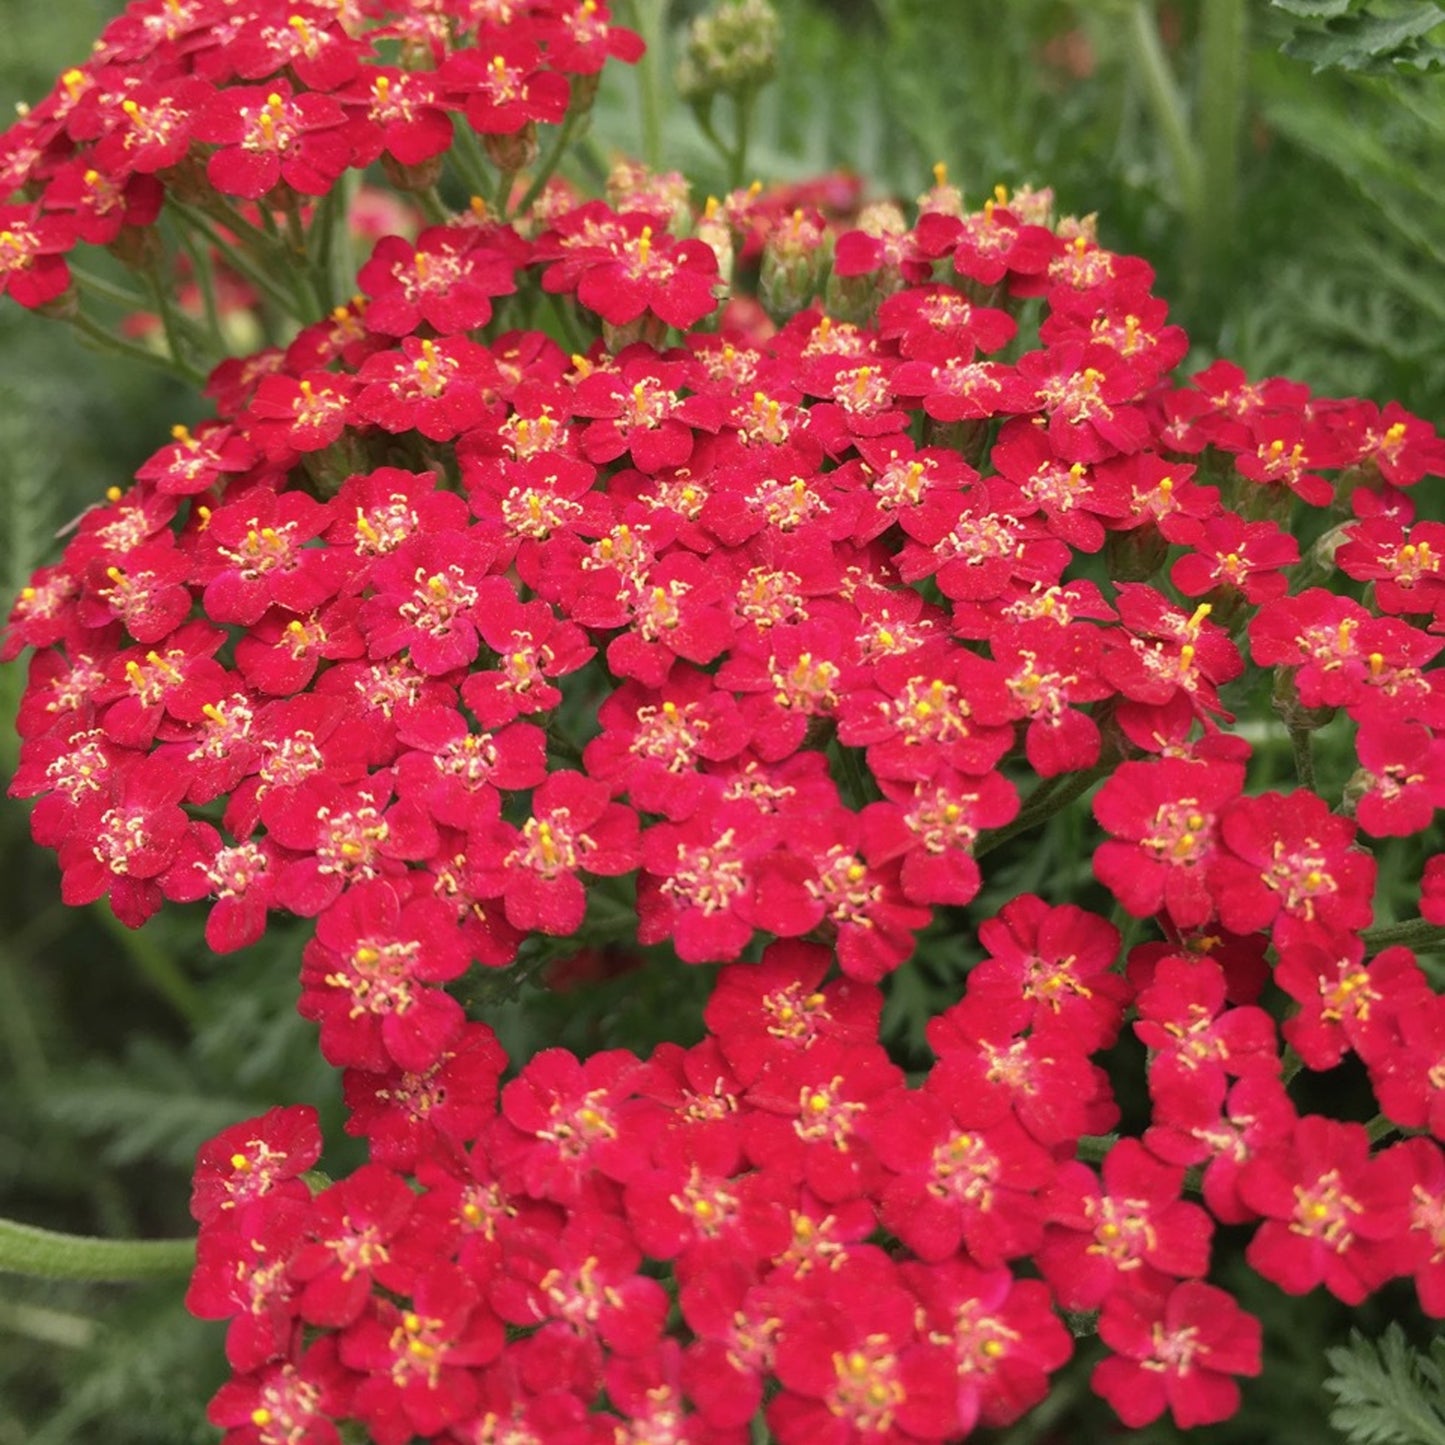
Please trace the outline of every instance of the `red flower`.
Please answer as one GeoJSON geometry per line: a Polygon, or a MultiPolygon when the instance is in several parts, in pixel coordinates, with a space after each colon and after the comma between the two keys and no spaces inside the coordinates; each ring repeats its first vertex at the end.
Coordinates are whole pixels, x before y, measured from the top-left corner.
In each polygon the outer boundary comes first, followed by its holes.
{"type": "Polygon", "coordinates": [[[1090,1168],[1074,1161],[1061,1166],[1058,1184],[1046,1198],[1049,1222],[1043,1246],[1035,1252],[1036,1263],[1062,1304],[1071,1309],[1096,1308],[1120,1288],[1141,1288],[1166,1276],[1193,1278],[1202,1276],[1208,1267],[1213,1224],[1204,1209],[1180,1199],[1184,1169],[1160,1162],[1136,1140],[1125,1137],[1104,1156],[1102,1186],[1090,1168]]]}
{"type": "Polygon", "coordinates": [[[382,877],[401,879],[406,863],[433,856],[438,842],[434,826],[419,804],[404,799],[388,807],[392,780],[383,772],[366,786],[344,786],[325,773],[306,777],[295,790],[274,790],[261,799],[261,816],[274,840],[302,855],[289,863],[277,886],[282,904],[303,916],[314,916],[336,901],[347,887],[382,877]]]}
{"type": "Polygon", "coordinates": [[[930,1265],[904,1263],[899,1274],[925,1310],[930,1339],[942,1341],[953,1355],[956,1429],[966,1435],[978,1425],[995,1428],[1010,1425],[1046,1396],[1049,1373],[1061,1367],[1072,1354],[1072,1338],[1054,1311],[1047,1287],[1037,1280],[1015,1280],[1006,1268],[983,1270],[961,1258],[930,1265]]]}
{"type": "Polygon", "coordinates": [[[581,1062],[563,1048],[543,1049],[502,1092],[500,1125],[489,1136],[489,1148],[505,1183],[510,1182],[534,1198],[554,1200],[570,1207],[598,1198],[615,1198],[607,1182],[623,1183],[641,1176],[650,1165],[650,1142],[660,1112],[652,1102],[634,1097],[632,1088],[641,1067],[635,1057],[623,1050],[602,1051],[581,1062]]]}
{"type": "Polygon", "coordinates": [[[1144,413],[1133,404],[1142,389],[1131,360],[1104,346],[1066,340],[1042,352],[1027,352],[1019,361],[1019,375],[1032,390],[1037,405],[1048,417],[1048,437],[1058,457],[1069,463],[1094,463],[1118,453],[1140,452],[1150,441],[1150,429],[1144,413]]]}
{"type": "Polygon", "coordinates": [[[902,858],[899,882],[903,895],[911,904],[968,904],[976,896],[983,879],[972,854],[980,832],[1010,823],[1019,812],[1019,799],[1011,784],[997,772],[965,777],[941,767],[932,781],[909,785],[885,779],[880,785],[888,801],[867,805],[860,818],[865,857],[875,867],[902,858]]]}
{"type": "Polygon", "coordinates": [[[1208,958],[1192,961],[1168,956],[1158,963],[1150,983],[1138,996],[1139,1018],[1133,1032],[1151,1051],[1148,1072],[1149,1091],[1156,1108],[1156,1119],[1178,1120],[1210,1117],[1223,1101],[1227,1077],[1276,1076],[1281,1069],[1273,1018],[1262,1009],[1251,1006],[1225,1008],[1226,978],[1218,965],[1208,958]]]}
{"type": "Polygon", "coordinates": [[[1240,935],[1271,926],[1277,947],[1310,940],[1327,944],[1337,934],[1361,929],[1370,922],[1376,869],[1373,858],[1351,847],[1355,831],[1352,822],[1333,813],[1320,798],[1305,789],[1287,795],[1275,793],[1237,799],[1224,807],[1219,835],[1225,846],[1211,862],[1207,882],[1223,926],[1240,935]]]}
{"type": "Polygon", "coordinates": [[[300,14],[290,15],[285,26],[249,26],[242,28],[234,44],[227,47],[226,60],[236,75],[249,80],[265,79],[285,67],[312,91],[331,91],[355,77],[367,46],[344,30],[338,17],[313,15],[310,20],[300,14]]]}
{"type": "Polygon", "coordinates": [[[1351,782],[1351,792],[1356,796],[1355,816],[1364,830],[1378,837],[1402,837],[1424,832],[1430,825],[1437,809],[1445,805],[1445,738],[1436,737],[1420,723],[1400,721],[1374,714],[1361,718],[1355,749],[1362,768],[1351,782]]]}
{"type": "Polygon", "coordinates": [[[301,1247],[291,1261],[291,1276],[303,1284],[296,1311],[309,1324],[335,1328],[346,1326],[360,1317],[376,1283],[395,1292],[409,1293],[425,1254],[407,1246],[406,1229],[418,1197],[401,1176],[376,1163],[363,1165],[313,1198],[308,1219],[309,1241],[301,1247]]]}
{"type": "Polygon", "coordinates": [[[459,1268],[438,1262],[417,1279],[407,1308],[383,1299],[373,1299],[367,1312],[341,1336],[341,1362],[366,1374],[352,1396],[351,1410],[378,1445],[405,1445],[416,1434],[433,1437],[474,1408],[477,1397],[476,1367],[497,1358],[505,1342],[504,1328],[459,1268]]]}
{"type": "MultiPolygon", "coordinates": [[[[650,312],[665,324],[685,330],[712,313],[717,305],[714,289],[718,274],[716,254],[705,241],[694,239],[682,241],[656,229],[644,213],[632,213],[611,219],[612,235],[605,244],[573,245],[566,266],[553,265],[542,276],[543,289],[555,293],[575,290],[579,303],[613,326],[625,326],[650,312]]],[[[538,253],[544,256],[548,241],[544,237],[538,253]]]]}
{"type": "Polygon", "coordinates": [[[470,227],[435,226],[425,229],[414,243],[396,235],[381,238],[356,280],[371,300],[364,315],[367,330],[398,337],[414,332],[422,322],[443,336],[467,332],[484,326],[492,317],[492,298],[514,292],[515,242],[506,243],[510,231],[497,236],[497,245],[491,245],[486,234],[470,227]]]}
{"type": "Polygon", "coordinates": [[[1258,1376],[1262,1365],[1262,1328],[1258,1319],[1242,1310],[1228,1292],[1198,1281],[1184,1281],[1164,1291],[1116,1293],[1105,1301],[1099,1323],[1099,1336],[1115,1353],[1097,1364],[1090,1380],[1096,1393],[1108,1401],[1127,1427],[1140,1430],[1168,1410],[1178,1428],[1185,1430],[1229,1419],[1239,1407],[1239,1390],[1233,1375],[1258,1376]]]}
{"type": "Polygon", "coordinates": [[[751,736],[730,694],[716,690],[709,676],[680,662],[672,667],[659,689],[645,688],[635,682],[626,682],[609,695],[597,712],[603,732],[585,747],[584,762],[588,775],[625,794],[636,808],[679,822],[692,815],[702,802],[706,784],[699,765],[705,760],[716,762],[736,757],[751,736]]]}
{"type": "Polygon", "coordinates": [[[1253,1269],[1291,1294],[1305,1294],[1321,1284],[1346,1304],[1357,1305],[1385,1280],[1408,1269],[1410,1176],[1404,1158],[1394,1152],[1372,1157],[1366,1127],[1308,1115],[1298,1121],[1289,1140],[1246,1161],[1241,1171],[1238,1188],[1244,1201],[1265,1218],[1248,1247],[1247,1260],[1253,1269]]]}
{"type": "Polygon", "coordinates": [[[1337,567],[1351,578],[1372,583],[1374,605],[1387,614],[1439,613],[1445,602],[1445,523],[1423,520],[1407,528],[1399,521],[1386,516],[1368,517],[1347,530],[1347,539],[1334,554],[1337,567]]]}
{"type": "Polygon", "coordinates": [[[1012,1113],[1034,1139],[1046,1146],[1072,1145],[1091,1128],[1105,1133],[1117,1119],[1117,1109],[1112,1108],[1107,1075],[1091,1064],[1075,1038],[1067,1030],[1054,1028],[1019,1039],[995,1011],[966,996],[960,1003],[929,1021],[926,1038],[939,1059],[930,1075],[941,1098],[964,1101],[981,1122],[1012,1113]]]}
{"type": "Polygon", "coordinates": [[[109,807],[104,812],[87,814],[85,827],[67,837],[59,846],[63,901],[72,906],[93,902],[109,893],[113,913],[131,928],[137,927],[161,906],[161,876],[177,861],[188,838],[197,827],[179,806],[190,779],[161,757],[146,757],[125,769],[115,781],[109,807]]]}
{"type": "Polygon", "coordinates": [[[503,897],[506,916],[513,927],[565,937],[579,930],[586,908],[586,894],[578,872],[612,877],[633,871],[639,861],[638,822],[633,810],[611,801],[607,786],[574,772],[551,772],[532,795],[531,815],[519,830],[498,820],[474,831],[469,846],[470,878],[483,897],[503,897]]]}
{"type": "Polygon", "coordinates": [[[705,1022],[741,1083],[751,1084],[768,1068],[777,1068],[825,1040],[861,1045],[876,1038],[883,998],[877,989],[845,978],[823,983],[835,960],[831,951],[820,945],[789,940],[770,943],[758,962],[724,968],[719,974],[706,1007],[705,1022]]]}
{"type": "Polygon", "coordinates": [[[1399,1041],[1372,1064],[1371,1082],[1383,1113],[1403,1128],[1426,1129],[1438,1140],[1445,1139],[1445,1012],[1441,996],[1416,989],[1414,997],[1395,992],[1390,1002],[1399,1041]]]}
{"type": "Polygon", "coordinates": [[[336,594],[348,569],[348,561],[338,550],[305,545],[321,535],[335,520],[330,508],[299,491],[276,493],[260,488],[213,512],[202,540],[204,549],[196,571],[205,584],[204,605],[212,620],[251,626],[274,604],[303,616],[336,594]]]}
{"type": "Polygon", "coordinates": [[[283,182],[302,195],[325,195],[348,166],[352,150],[345,132],[346,115],[337,100],[313,91],[294,95],[288,82],[278,78],[266,86],[233,87],[214,94],[197,112],[192,131],[193,138],[220,146],[207,162],[207,176],[220,193],[256,200],[283,182]]]}
{"type": "Polygon", "coordinates": [[[1283,1025],[1283,1034],[1308,1067],[1321,1070],[1334,1067],[1352,1048],[1370,1065],[1385,1067],[1396,1052],[1399,1022],[1425,1008],[1433,995],[1410,949],[1398,946],[1384,950],[1364,965],[1365,944],[1357,937],[1298,943],[1280,952],[1274,980],[1300,1007],[1283,1025]]]}
{"type": "Polygon", "coordinates": [[[1188,543],[1191,550],[1174,562],[1169,578],[1184,596],[1194,598],[1220,592],[1236,592],[1253,605],[1284,595],[1290,585],[1282,570],[1299,562],[1299,542],[1271,521],[1247,522],[1231,511],[1200,523],[1166,525],[1165,532],[1171,541],[1188,543]]]}
{"type": "MultiPolygon", "coordinates": [[[[269,460],[289,461],[291,452],[318,452],[340,439],[346,427],[355,384],[352,378],[317,369],[305,372],[300,378],[280,374],[261,377],[244,419],[249,437],[259,445],[269,460]]],[[[286,493],[284,498],[293,498],[296,493],[286,493]]]]}
{"type": "Polygon", "coordinates": [[[419,167],[450,149],[454,135],[450,114],[454,104],[443,96],[435,71],[406,71],[395,67],[368,64],[362,75],[334,93],[351,119],[345,131],[353,150],[351,164],[362,170],[375,163],[384,153],[403,166],[419,167]]]}
{"type": "Polygon", "coordinates": [[[363,362],[357,378],[361,388],[353,403],[355,419],[371,422],[394,434],[415,430],[434,442],[448,442],[484,420],[492,403],[486,388],[493,378],[496,363],[488,351],[464,337],[452,336],[434,340],[409,335],[401,337],[397,348],[372,355],[363,362]]]}
{"type": "Polygon", "coordinates": [[[1233,1084],[1221,1110],[1202,1118],[1197,1099],[1175,1092],[1157,1101],[1155,1120],[1144,1136],[1150,1150],[1160,1158],[1177,1165],[1204,1165],[1202,1192],[1207,1207],[1220,1223],[1239,1224],[1258,1218],[1256,1211],[1243,1201],[1238,1190],[1240,1171],[1247,1161],[1262,1150],[1273,1150],[1286,1144],[1298,1116],[1279,1078],[1261,1073],[1253,1073],[1233,1084]]]}
{"type": "Polygon", "coordinates": [[[465,105],[468,124],[481,135],[510,135],[523,131],[528,124],[561,122],[567,108],[570,90],[566,77],[543,67],[540,48],[523,34],[513,34],[493,29],[480,40],[478,48],[459,49],[447,58],[438,72],[451,100],[465,105]]]}
{"type": "Polygon", "coordinates": [[[980,776],[990,774],[1013,743],[1013,722],[1016,712],[1000,666],[957,646],[948,650],[932,649],[882,659],[872,670],[871,686],[854,686],[840,699],[838,739],[848,746],[865,746],[868,768],[876,779],[923,781],[935,779],[942,770],[980,776]]]}
{"type": "Polygon", "coordinates": [[[569,74],[596,75],[610,58],[634,65],[642,56],[645,47],[639,35],[612,22],[609,6],[596,0],[568,0],[568,4],[558,7],[561,13],[544,21],[542,33],[547,41],[547,58],[550,65],[569,74]]]}
{"type": "Polygon", "coordinates": [[[893,1270],[843,1266],[817,1288],[819,1308],[788,1322],[778,1341],[775,1370],[783,1391],[767,1406],[767,1423],[780,1445],[806,1445],[823,1440],[832,1445],[863,1445],[876,1440],[896,1441],[900,1445],[945,1440],[956,1428],[947,1357],[936,1343],[915,1339],[914,1299],[900,1284],[893,1270]]]}
{"type": "Polygon", "coordinates": [[[990,1269],[1032,1252],[1042,1240],[1044,1213],[1038,1195],[1055,1180],[1055,1164],[1049,1153],[1029,1136],[1010,1114],[981,1123],[992,1112],[986,1105],[981,1111],[955,1092],[930,1088],[932,1075],[921,1090],[909,1092],[863,1117],[861,1131],[892,1176],[879,1197],[880,1222],[924,1261],[940,1262],[962,1254],[979,1268],[990,1269]]]}
{"type": "Polygon", "coordinates": [[[520,1232],[506,1255],[501,1276],[494,1282],[489,1295],[499,1314],[511,1324],[539,1328],[523,1361],[523,1381],[532,1389],[570,1388],[590,1397],[600,1388],[604,1346],[614,1356],[645,1357],[657,1349],[668,1311],[669,1298],[659,1281],[637,1273],[642,1258],[621,1221],[599,1211],[574,1212],[563,1228],[520,1232]]]}
{"type": "Polygon", "coordinates": [[[1220,810],[1241,793],[1245,774],[1244,766],[1219,761],[1194,763],[1174,758],[1122,763],[1100,788],[1093,801],[1094,816],[1114,839],[1097,847],[1093,857],[1095,874],[1133,917],[1147,918],[1163,910],[1178,928],[1192,928],[1209,921],[1215,907],[1206,886],[1210,866],[1217,853],[1216,832],[1220,810]]]}
{"type": "Polygon", "coordinates": [[[332,1065],[381,1072],[393,1066],[419,1074],[435,1066],[461,1033],[464,1018],[459,1003],[433,984],[457,978],[471,961],[451,911],[436,898],[418,897],[403,901],[393,883],[378,879],[357,884],[319,917],[315,936],[303,952],[301,1014],[320,1023],[322,1052],[332,1065]]]}
{"type": "Polygon", "coordinates": [[[75,161],[59,169],[51,179],[44,193],[43,204],[46,213],[67,212],[72,214],[76,237],[90,245],[108,245],[117,240],[128,227],[138,232],[153,225],[158,217],[164,198],[164,189],[156,177],[142,173],[123,178],[107,176],[84,161],[75,161]]]}
{"type": "Polygon", "coordinates": [[[860,1133],[861,1116],[891,1103],[902,1091],[902,1074],[876,1043],[846,1045],[826,1039],[813,1048],[780,1060],[749,1087],[745,1100],[753,1109],[742,1122],[746,1152],[756,1167],[801,1182],[828,1203],[869,1196],[878,1187],[880,1167],[874,1153],[860,1133]]]}
{"type": "Polygon", "coordinates": [[[1410,1241],[1413,1257],[1411,1267],[1421,1307],[1433,1319],[1445,1318],[1445,1155],[1436,1141],[1416,1136],[1390,1147],[1389,1154],[1405,1159],[1412,1180],[1410,1210],[1410,1241]]]}
{"type": "Polygon", "coordinates": [[[190,1200],[191,1216],[204,1226],[263,1198],[289,1198],[303,1203],[311,1198],[310,1191],[300,1176],[315,1165],[323,1149],[316,1111],[308,1106],[275,1107],[260,1117],[229,1126],[198,1150],[190,1200]]]}
{"type": "Polygon", "coordinates": [[[186,1310],[201,1319],[227,1319],[226,1357],[235,1372],[246,1373],[288,1354],[298,1321],[296,1299],[298,1287],[290,1275],[290,1266],[302,1244],[309,1211],[309,1191],[306,1199],[274,1196],[254,1203],[203,1228],[197,1242],[197,1261],[185,1297],[186,1310]]]}
{"type": "Polygon", "coordinates": [[[488,573],[493,553],[474,528],[464,532],[445,532],[412,536],[374,563],[368,573],[373,593],[356,615],[371,658],[386,658],[406,649],[413,664],[427,676],[442,676],[467,666],[476,658],[480,645],[474,614],[480,597],[479,586],[488,573]]]}
{"type": "Polygon", "coordinates": [[[399,1170],[413,1170],[423,1158],[446,1154],[476,1139],[495,1114],[499,1079],[508,1062],[492,1030],[485,1024],[467,1021],[461,1033],[430,1069],[417,1074],[393,1067],[382,1073],[348,1070],[343,1077],[344,1095],[349,1114],[345,1127],[348,1134],[366,1139],[371,1159],[399,1170]]]}
{"type": "MultiPolygon", "coordinates": [[[[728,961],[737,958],[758,925],[757,868],[760,859],[773,848],[777,831],[759,829],[756,810],[741,801],[701,810],[682,824],[658,823],[642,835],[643,872],[638,883],[638,941],[644,945],[670,940],[684,962],[728,961]]],[[[791,933],[808,931],[805,922],[791,933]]]]}
{"type": "Polygon", "coordinates": [[[1034,894],[1023,894],[1007,903],[997,916],[980,924],[977,935],[987,954],[967,979],[968,996],[980,1007],[1007,1021],[1015,1031],[1061,1028],[1072,1036],[1085,1053],[1109,1047],[1118,1034],[1131,991],[1128,981],[1113,971],[1120,944],[1118,931],[1103,918],[1073,905],[1050,906],[1034,894]]]}
{"type": "Polygon", "coordinates": [[[334,1422],[345,1415],[349,1376],[338,1362],[335,1337],[324,1336],[307,1348],[298,1361],[273,1362],[223,1385],[210,1403],[207,1415],[209,1422],[228,1431],[226,1438],[233,1445],[285,1445],[290,1440],[305,1439],[312,1445],[340,1445],[341,1438],[334,1422]]]}

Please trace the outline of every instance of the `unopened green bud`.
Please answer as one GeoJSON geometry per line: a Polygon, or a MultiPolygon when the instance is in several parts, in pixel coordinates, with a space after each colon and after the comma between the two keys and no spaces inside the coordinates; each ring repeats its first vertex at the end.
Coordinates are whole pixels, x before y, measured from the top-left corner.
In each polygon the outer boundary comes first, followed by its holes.
{"type": "Polygon", "coordinates": [[[621,212],[641,211],[653,216],[666,215],[669,219],[669,230],[674,234],[685,234],[692,224],[692,212],[689,202],[689,182],[677,171],[655,173],[639,162],[619,160],[613,166],[606,179],[605,190],[607,199],[614,209],[621,212]]]}
{"type": "Polygon", "coordinates": [[[760,88],[775,74],[780,30],[779,18],[770,0],[725,0],[710,13],[699,17],[690,26],[683,57],[677,69],[676,83],[682,98],[694,104],[707,102],[720,93],[735,94],[760,88]]]}
{"type": "Polygon", "coordinates": [[[780,324],[808,306],[817,296],[830,259],[827,233],[820,217],[800,208],[774,225],[765,242],[760,265],[758,299],[774,322],[780,324]]]}

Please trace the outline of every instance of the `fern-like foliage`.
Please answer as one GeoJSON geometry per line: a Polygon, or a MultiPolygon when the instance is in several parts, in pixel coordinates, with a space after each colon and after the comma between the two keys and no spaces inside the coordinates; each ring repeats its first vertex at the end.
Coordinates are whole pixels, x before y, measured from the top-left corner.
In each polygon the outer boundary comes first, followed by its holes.
{"type": "Polygon", "coordinates": [[[1326,1380],[1326,1389],[1337,1401],[1330,1417],[1332,1425],[1354,1445],[1445,1445],[1445,1339],[1435,1339],[1428,1355],[1415,1350],[1398,1324],[1391,1324],[1378,1341],[1372,1341],[1353,1331],[1348,1345],[1329,1350],[1326,1357],[1333,1372],[1326,1380]]]}
{"type": "Polygon", "coordinates": [[[1300,19],[1300,26],[1284,47],[1286,53],[1311,64],[1315,71],[1340,69],[1370,73],[1389,73],[1400,69],[1431,70],[1445,69],[1445,10],[1430,0],[1400,0],[1383,6],[1370,0],[1271,0],[1275,7],[1300,19]]]}

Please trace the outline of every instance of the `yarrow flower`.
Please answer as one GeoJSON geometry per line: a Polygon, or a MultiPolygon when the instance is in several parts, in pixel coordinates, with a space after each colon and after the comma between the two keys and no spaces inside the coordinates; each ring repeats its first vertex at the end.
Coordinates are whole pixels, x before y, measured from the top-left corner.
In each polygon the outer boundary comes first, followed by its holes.
{"type": "Polygon", "coordinates": [[[295,1105],[225,1129],[197,1156],[192,1313],[224,1322],[231,1378],[209,1408],[228,1445],[513,1442],[945,1442],[1010,1424],[1046,1396],[1086,1312],[1108,1350],[1090,1378],[1127,1427],[1225,1421],[1261,1364],[1261,1326],[1219,1284],[1243,1261],[1290,1296],[1323,1286],[1350,1306],[1407,1277],[1432,1316],[1445,1310],[1440,1002],[1417,955],[1445,922],[1445,854],[1410,879],[1445,793],[1438,684],[1445,538],[1408,492],[1445,471],[1445,446],[1423,420],[1218,364],[1185,382],[1172,375],[1188,346],[1142,262],[1100,246],[1091,220],[1053,219],[1050,193],[1000,190],[972,211],[941,171],[911,217],[841,179],[693,203],[685,178],[620,164],[597,200],[553,175],[609,60],[637,61],[642,44],[600,0],[220,7],[143,0],[6,135],[0,290],[40,312],[90,316],[67,257],[101,244],[165,296],[150,339],[187,373],[205,364],[211,406],[84,515],[14,603],[0,658],[32,650],[11,794],[32,799],[32,835],[59,856],[62,897],[138,926],[164,907],[208,903],[207,945],[226,954],[301,927],[299,999],[368,1161],[324,1183],[317,1115],[295,1105]],[[1303,1111],[1304,1075],[1350,1062],[1339,1118],[1303,1111]],[[232,313],[276,342],[245,358],[206,353],[232,313]],[[526,986],[550,981],[552,1013],[534,1030],[526,986]],[[397,195],[347,201],[374,164],[397,195]],[[648,1057],[614,1044],[629,1023],[661,1041],[648,1057]],[[1271,694],[1279,722],[1235,716],[1271,694]]]}

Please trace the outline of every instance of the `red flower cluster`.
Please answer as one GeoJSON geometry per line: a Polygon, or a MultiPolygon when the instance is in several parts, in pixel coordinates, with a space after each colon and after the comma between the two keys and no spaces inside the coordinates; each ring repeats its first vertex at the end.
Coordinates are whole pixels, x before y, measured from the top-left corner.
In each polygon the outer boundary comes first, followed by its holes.
{"type": "MultiPolygon", "coordinates": [[[[0,198],[18,192],[20,200],[0,206],[0,292],[31,308],[56,301],[71,283],[65,256],[81,242],[133,254],[168,196],[228,221],[236,203],[259,202],[277,209],[329,194],[349,169],[361,171],[382,159],[395,183],[411,190],[431,186],[454,139],[453,116],[463,117],[497,155],[533,150],[537,124],[561,122],[570,107],[590,108],[598,71],[608,59],[636,62],[643,48],[637,35],[611,23],[609,8],[598,0],[515,0],[500,4],[278,4],[268,0],[137,0],[106,28],[85,64],[66,71],[51,92],[0,138],[0,198]],[[388,61],[400,42],[405,68],[388,61]]],[[[457,264],[444,257],[431,275],[414,275],[415,289],[436,294],[488,285],[484,263],[457,264]]],[[[425,253],[406,257],[406,269],[425,272],[425,253]]]]}
{"type": "MultiPolygon", "coordinates": [[[[838,234],[831,278],[822,216],[749,194],[695,216],[664,185],[634,174],[611,206],[550,189],[512,224],[475,211],[375,245],[354,304],[210,379],[215,418],[175,435],[23,591],[0,656],[34,648],[14,793],[35,798],[34,837],[59,853],[67,902],[101,899],[136,927],[167,902],[211,901],[206,938],[221,953],[255,942],[278,911],[315,919],[300,989],[373,1162],[313,1195],[301,1178],[321,1149],[311,1117],[287,1109],[227,1132],[201,1155],[194,1206],[203,1231],[192,1309],[227,1320],[234,1380],[212,1406],[232,1445],[333,1445],[343,1418],[390,1442],[743,1440],[760,1405],[780,1442],[946,1441],[1018,1417],[1071,1350],[1052,1307],[1101,1312],[1097,1388],[1129,1424],[1223,1420],[1260,1362],[1259,1326],[1209,1283],[1213,1222],[1257,1224],[1248,1259],[1289,1293],[1322,1285],[1349,1303],[1405,1275],[1431,1314],[1445,1314],[1442,1005],[1407,948],[1371,946],[1377,865],[1356,840],[1420,834],[1445,796],[1445,712],[1429,669],[1445,631],[1444,536],[1414,515],[1407,488],[1445,470],[1445,447],[1419,419],[1214,366],[1183,386],[1170,378],[1185,349],[1142,261],[1108,252],[1078,223],[1049,226],[1047,197],[1000,195],[969,215],[940,180],[913,225],[838,234]],[[586,939],[591,905],[632,906],[637,940],[722,969],[695,1049],[538,1055],[498,1090],[508,1061],[450,988],[475,963],[504,967],[532,936],[586,939]],[[1097,883],[1161,937],[1130,949],[1098,913],[1027,894],[974,923],[985,957],[928,1033],[937,1062],[912,1086],[879,1043],[880,981],[908,961],[936,911],[976,900],[984,855],[1096,784],[1097,883]],[[1267,668],[1297,748],[1338,710],[1355,729],[1359,768],[1337,810],[1312,788],[1249,793],[1250,743],[1231,727],[1249,668],[1267,668]],[[1376,1149],[1365,1126],[1296,1111],[1264,982],[1292,1001],[1282,1038],[1311,1070],[1361,1059],[1384,1120],[1417,1136],[1376,1149]],[[1120,1115],[1103,1059],[1128,1028],[1147,1049],[1148,1128],[1098,1150],[1120,1115]],[[726,265],[759,235],[772,328],[719,303],[726,265]],[[575,349],[493,315],[543,301],[592,339],[575,349]],[[1332,507],[1337,530],[1304,561],[1285,524],[1293,508],[1332,507]],[[1036,339],[1017,332],[1027,300],[1043,312],[1036,339]]],[[[5,140],[11,182],[34,196],[6,210],[0,274],[27,305],[64,291],[64,252],[89,212],[73,170],[140,228],[161,202],[259,201],[270,218],[385,152],[401,172],[438,160],[461,113],[509,179],[537,121],[556,122],[606,56],[637,53],[594,0],[405,7],[369,32],[345,8],[136,4],[5,140]],[[382,67],[371,47],[396,39],[416,66],[382,67]]],[[[1420,914],[1445,919],[1445,859],[1428,867],[1420,914]]]]}

